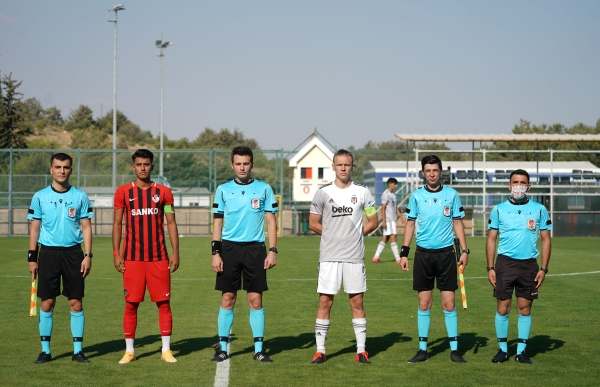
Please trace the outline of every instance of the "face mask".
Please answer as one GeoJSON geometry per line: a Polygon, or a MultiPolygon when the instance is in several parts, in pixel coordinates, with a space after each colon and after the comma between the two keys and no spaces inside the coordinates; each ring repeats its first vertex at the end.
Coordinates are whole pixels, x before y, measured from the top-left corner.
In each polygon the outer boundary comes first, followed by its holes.
{"type": "Polygon", "coordinates": [[[513,185],[515,186],[511,186],[511,194],[513,198],[517,200],[522,199],[525,195],[527,191],[527,186],[519,185],[513,185]]]}

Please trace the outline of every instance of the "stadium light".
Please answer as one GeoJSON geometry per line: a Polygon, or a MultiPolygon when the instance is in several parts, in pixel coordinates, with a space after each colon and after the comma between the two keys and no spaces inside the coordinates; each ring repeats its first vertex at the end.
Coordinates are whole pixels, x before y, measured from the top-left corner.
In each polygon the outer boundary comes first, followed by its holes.
{"type": "Polygon", "coordinates": [[[108,22],[114,22],[114,77],[113,81],[114,83],[113,106],[113,137],[112,178],[112,189],[115,190],[116,188],[116,178],[117,162],[116,158],[117,138],[117,12],[121,10],[125,10],[124,4],[119,4],[108,10],[108,22]],[[114,19],[109,18],[112,11],[114,14],[114,19]]]}
{"type": "Polygon", "coordinates": [[[164,49],[169,46],[174,44],[168,41],[164,42],[163,43],[161,35],[161,40],[157,40],[155,44],[158,51],[156,55],[160,57],[160,146],[159,169],[159,174],[164,180],[163,167],[163,152],[164,148],[163,137],[164,137],[163,132],[163,85],[164,63],[164,49]]]}

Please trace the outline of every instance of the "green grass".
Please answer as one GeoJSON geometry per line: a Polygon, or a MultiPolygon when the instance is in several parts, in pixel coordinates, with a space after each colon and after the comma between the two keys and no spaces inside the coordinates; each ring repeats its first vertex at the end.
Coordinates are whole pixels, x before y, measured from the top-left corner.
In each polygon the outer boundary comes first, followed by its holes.
{"type": "MultiPolygon", "coordinates": [[[[526,385],[597,386],[600,373],[598,353],[600,310],[595,303],[600,296],[599,273],[563,276],[559,274],[596,272],[600,239],[555,238],[549,275],[532,310],[533,324],[527,352],[535,364],[529,366],[513,362],[516,345],[516,309],[510,315],[509,346],[511,362],[493,365],[490,360],[497,350],[494,325],[495,303],[487,278],[483,238],[467,238],[472,252],[465,276],[469,308],[465,312],[459,308],[459,348],[469,363],[463,365],[450,362],[443,316],[438,295],[435,291],[429,342],[430,361],[420,364],[407,364],[406,360],[414,355],[418,346],[416,318],[417,297],[412,288],[411,274],[399,270],[388,247],[382,255],[383,263],[378,265],[369,261],[380,238],[367,238],[367,275],[369,290],[365,295],[368,330],[367,347],[373,365],[354,363],[355,344],[347,296],[342,293],[336,298],[327,343],[328,360],[324,365],[313,366],[310,361],[315,351],[314,326],[318,298],[316,288],[319,237],[291,237],[279,239],[278,265],[268,273],[270,290],[264,296],[266,316],[266,345],[275,363],[263,364],[252,360],[253,349],[245,293],[240,292],[233,329],[230,386],[338,386],[361,385],[396,386],[511,386],[526,385]]],[[[80,364],[71,362],[72,344],[66,298],[59,297],[55,311],[52,344],[53,363],[33,365],[40,349],[37,319],[28,317],[30,282],[25,258],[28,243],[26,238],[1,238],[0,311],[3,318],[0,358],[0,386],[64,386],[83,385],[116,386],[213,385],[216,366],[210,361],[217,338],[217,315],[221,294],[214,290],[214,275],[210,268],[209,237],[181,238],[181,268],[173,275],[172,306],[174,318],[173,350],[179,362],[173,364],[161,363],[156,306],[148,300],[140,306],[136,344],[137,361],[127,365],[117,364],[123,353],[122,324],[123,303],[121,278],[112,266],[110,238],[94,238],[93,270],[87,281],[84,302],[86,329],[83,348],[92,363],[80,364]]]]}

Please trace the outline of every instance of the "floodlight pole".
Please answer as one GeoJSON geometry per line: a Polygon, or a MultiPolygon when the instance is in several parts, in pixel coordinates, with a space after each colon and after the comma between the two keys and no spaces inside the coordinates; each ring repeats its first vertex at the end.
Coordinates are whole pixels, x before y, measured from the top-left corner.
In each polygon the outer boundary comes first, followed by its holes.
{"type": "Polygon", "coordinates": [[[117,12],[121,10],[125,10],[125,8],[121,3],[108,10],[108,22],[114,22],[114,77],[113,81],[114,85],[113,104],[113,143],[112,166],[112,189],[115,190],[116,188],[116,180],[117,162],[116,158],[117,140],[117,12]],[[110,13],[114,11],[114,19],[110,19],[110,13]]]}
{"type": "Polygon", "coordinates": [[[173,44],[172,42],[162,42],[162,35],[161,40],[157,40],[155,44],[158,49],[158,53],[157,54],[160,58],[160,146],[159,169],[159,175],[164,178],[163,161],[164,142],[163,119],[163,94],[164,72],[164,49],[169,46],[173,44]]]}

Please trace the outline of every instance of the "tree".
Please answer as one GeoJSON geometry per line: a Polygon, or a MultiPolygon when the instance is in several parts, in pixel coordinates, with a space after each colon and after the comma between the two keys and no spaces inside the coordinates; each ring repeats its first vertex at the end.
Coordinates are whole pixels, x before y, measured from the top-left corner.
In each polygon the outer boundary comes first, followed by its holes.
{"type": "Polygon", "coordinates": [[[73,130],[71,137],[71,142],[70,147],[73,149],[110,149],[108,138],[106,134],[102,131],[94,126],[91,126],[85,129],[77,129],[73,130]]]}
{"type": "Polygon", "coordinates": [[[42,116],[46,124],[46,125],[55,126],[60,126],[64,125],[64,120],[61,115],[61,111],[55,106],[53,106],[43,111],[42,116]]]}
{"type": "Polygon", "coordinates": [[[84,105],[80,105],[76,110],[72,110],[65,124],[65,129],[68,131],[72,131],[76,129],[87,129],[91,127],[97,127],[97,123],[93,120],[93,113],[90,107],[84,105]]]}
{"type": "Polygon", "coordinates": [[[12,79],[12,72],[7,76],[5,75],[0,82],[0,98],[3,102],[0,106],[0,148],[26,148],[26,136],[31,133],[25,121],[23,103],[21,100],[22,93],[17,91],[18,87],[22,84],[22,80],[18,82],[12,79]]]}

